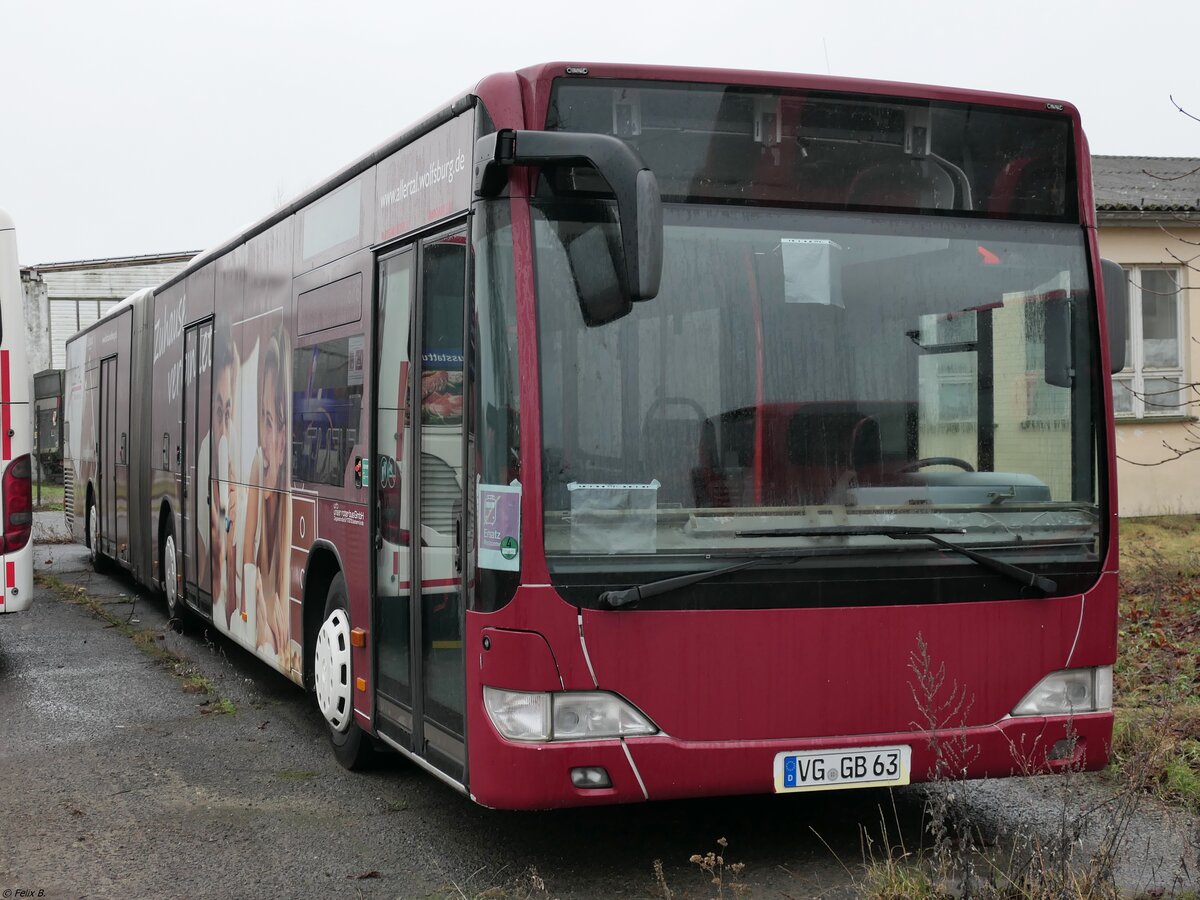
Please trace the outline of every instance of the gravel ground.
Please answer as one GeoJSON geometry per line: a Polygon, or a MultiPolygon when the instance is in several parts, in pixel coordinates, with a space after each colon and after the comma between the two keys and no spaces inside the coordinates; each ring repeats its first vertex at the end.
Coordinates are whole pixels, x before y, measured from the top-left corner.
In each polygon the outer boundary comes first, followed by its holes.
{"type": "MultiPolygon", "coordinates": [[[[304,693],[232,644],[194,624],[182,636],[168,630],[160,601],[138,594],[126,579],[92,574],[80,546],[39,545],[36,568],[85,589],[134,627],[162,632],[162,645],[190,662],[237,711],[229,715],[209,711],[208,697],[185,692],[185,681],[85,608],[41,587],[30,612],[0,620],[0,890],[44,892],[46,897],[302,897],[338,894],[375,897],[661,897],[652,868],[657,858],[676,897],[712,897],[717,891],[688,859],[728,838],[727,859],[747,864],[740,880],[762,897],[853,896],[862,860],[860,825],[876,828],[881,814],[911,849],[921,841],[922,792],[918,789],[687,801],[612,808],[517,814],[485,811],[395,756],[368,774],[345,773],[331,757],[317,713],[304,693]]],[[[1146,802],[1131,822],[1130,848],[1117,872],[1128,890],[1196,888],[1198,822],[1146,802]],[[1181,860],[1189,866],[1190,883],[1179,878],[1181,860]]],[[[1054,779],[1016,779],[964,786],[961,797],[967,811],[992,834],[1024,824],[1050,833],[1064,808],[1054,779]]],[[[1112,793],[1112,785],[1091,776],[1078,778],[1067,806],[1086,809],[1112,793]]]]}

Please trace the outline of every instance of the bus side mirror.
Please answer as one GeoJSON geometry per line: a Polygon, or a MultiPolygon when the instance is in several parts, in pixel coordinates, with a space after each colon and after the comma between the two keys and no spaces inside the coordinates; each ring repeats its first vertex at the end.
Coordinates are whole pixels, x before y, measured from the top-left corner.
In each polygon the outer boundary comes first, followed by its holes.
{"type": "Polygon", "coordinates": [[[498,196],[507,180],[507,168],[516,165],[537,165],[546,166],[584,164],[592,166],[610,187],[616,199],[625,278],[630,300],[637,301],[652,299],[659,292],[663,259],[663,238],[661,197],[654,174],[631,147],[616,137],[600,134],[544,131],[517,131],[506,129],[482,137],[476,142],[474,175],[475,195],[484,198],[498,196]]]}
{"type": "Polygon", "coordinates": [[[1103,299],[1106,316],[1111,373],[1117,373],[1125,369],[1125,357],[1129,314],[1128,309],[1129,294],[1127,272],[1117,263],[1110,260],[1101,260],[1103,299]]]}

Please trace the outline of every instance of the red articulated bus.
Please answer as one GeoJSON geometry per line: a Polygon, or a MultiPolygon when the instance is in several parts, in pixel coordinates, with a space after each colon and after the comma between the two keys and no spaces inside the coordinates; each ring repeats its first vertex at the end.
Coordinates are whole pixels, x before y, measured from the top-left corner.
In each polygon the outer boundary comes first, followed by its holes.
{"type": "Polygon", "coordinates": [[[78,539],[164,593],[173,615],[198,615],[315,694],[338,760],[352,768],[389,746],[487,807],[534,808],[712,795],[904,784],[932,776],[937,736],[965,742],[960,777],[1003,776],[1026,768],[1101,767],[1108,757],[1117,602],[1114,456],[1109,371],[1122,365],[1124,317],[1103,312],[1121,273],[1098,258],[1088,152],[1076,110],[1064,103],[970,91],[786,74],[630,66],[549,64],[484,79],[474,89],[77,336],[68,347],[70,511],[78,539]],[[928,720],[943,698],[915,702],[913,660],[922,656],[967,698],[954,715],[928,720]]]}
{"type": "Polygon", "coordinates": [[[0,615],[28,609],[33,599],[33,551],[31,539],[33,521],[32,474],[31,456],[33,435],[30,399],[32,380],[27,361],[24,307],[14,223],[7,213],[0,209],[0,517],[0,615]]]}

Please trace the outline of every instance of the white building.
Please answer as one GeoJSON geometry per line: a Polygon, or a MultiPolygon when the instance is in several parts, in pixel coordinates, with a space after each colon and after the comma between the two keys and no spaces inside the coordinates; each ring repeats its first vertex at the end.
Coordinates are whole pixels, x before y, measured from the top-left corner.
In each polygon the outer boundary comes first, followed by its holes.
{"type": "Polygon", "coordinates": [[[183,252],[39,264],[22,268],[21,275],[23,288],[30,371],[36,373],[46,368],[65,368],[65,342],[71,335],[94,322],[115,304],[139,289],[156,286],[181,271],[198,251],[183,252]]]}

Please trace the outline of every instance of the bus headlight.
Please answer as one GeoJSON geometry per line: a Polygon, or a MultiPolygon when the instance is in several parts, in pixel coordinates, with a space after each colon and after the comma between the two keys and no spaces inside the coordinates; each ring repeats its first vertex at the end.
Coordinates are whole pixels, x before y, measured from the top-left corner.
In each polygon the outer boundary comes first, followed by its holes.
{"type": "Polygon", "coordinates": [[[1067,715],[1112,710],[1112,666],[1103,666],[1094,668],[1061,670],[1044,677],[1012,711],[1012,716],[1051,715],[1067,715]]]}
{"type": "Polygon", "coordinates": [[[554,693],[513,691],[484,686],[485,709],[498,731],[509,740],[533,742],[591,740],[653,734],[657,732],[656,726],[633,706],[614,694],[603,692],[562,692],[554,693]]]}
{"type": "Polygon", "coordinates": [[[572,692],[553,694],[553,740],[580,740],[652,734],[658,730],[644,715],[616,695],[603,692],[572,692]]]}
{"type": "Polygon", "coordinates": [[[536,742],[549,740],[551,732],[550,708],[550,694],[541,692],[526,692],[505,690],[484,686],[485,708],[493,723],[503,736],[511,740],[536,742]]]}

